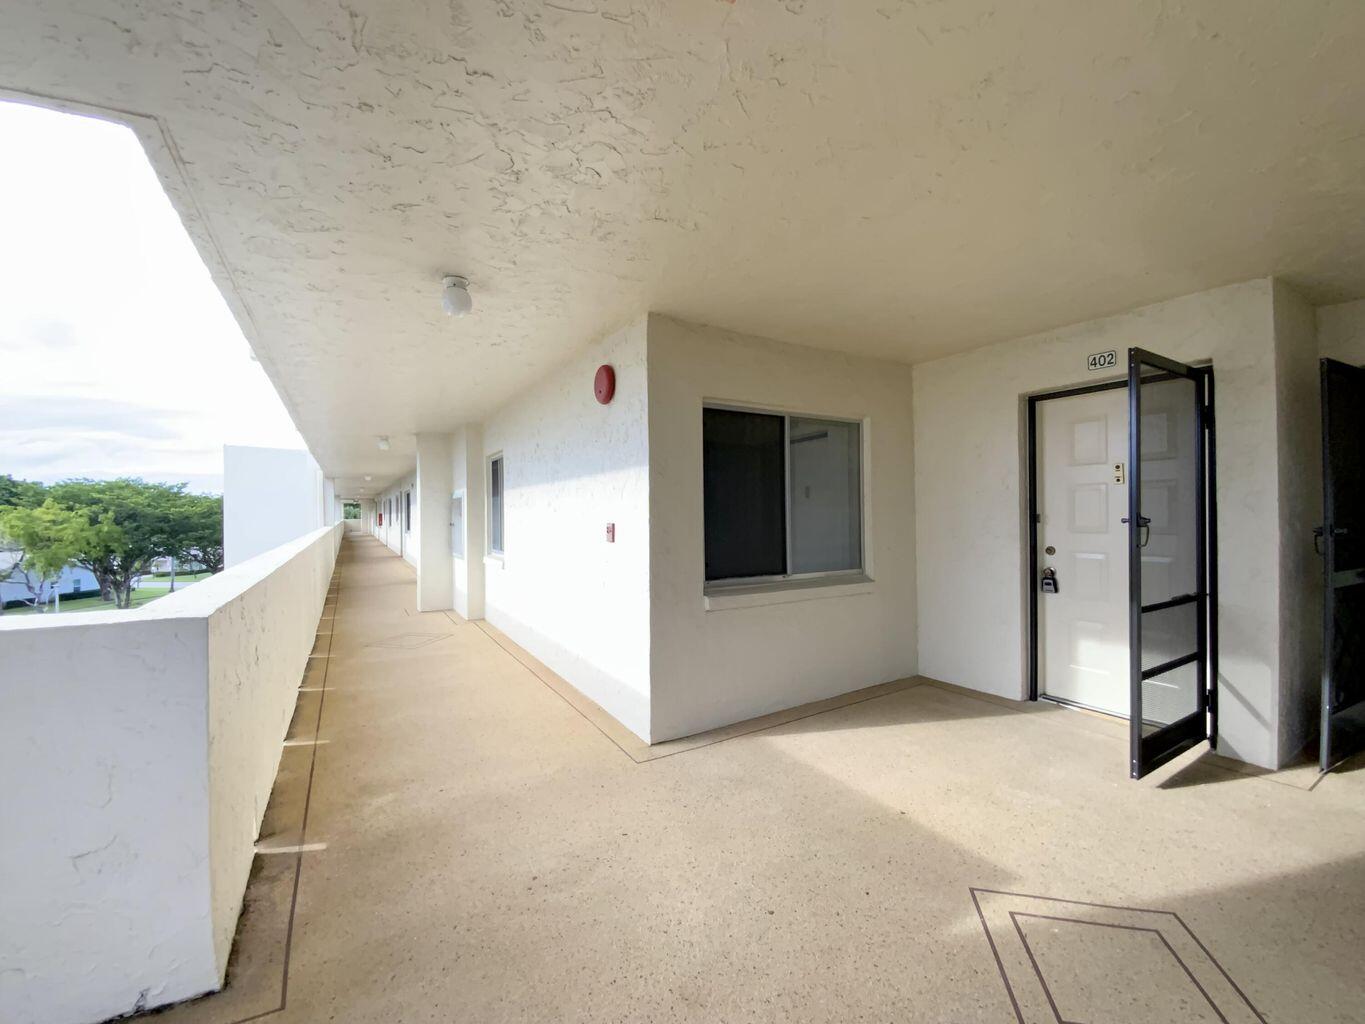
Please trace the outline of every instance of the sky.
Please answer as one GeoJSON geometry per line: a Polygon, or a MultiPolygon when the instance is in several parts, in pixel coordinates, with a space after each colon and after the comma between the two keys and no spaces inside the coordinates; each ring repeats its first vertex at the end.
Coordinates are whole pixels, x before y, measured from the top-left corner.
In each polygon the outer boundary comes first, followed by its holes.
{"type": "Polygon", "coordinates": [[[226,443],[300,449],[306,446],[231,314],[163,190],[135,134],[126,126],[14,103],[0,104],[0,286],[0,473],[47,482],[73,477],[139,476],[148,480],[188,484],[193,491],[222,492],[222,445],[226,443]]]}

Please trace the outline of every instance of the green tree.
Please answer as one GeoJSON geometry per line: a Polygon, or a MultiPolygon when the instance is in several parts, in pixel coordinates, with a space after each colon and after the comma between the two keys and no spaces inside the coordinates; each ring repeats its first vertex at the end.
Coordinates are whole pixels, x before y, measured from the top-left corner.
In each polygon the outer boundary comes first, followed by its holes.
{"type": "MultiPolygon", "coordinates": [[[[0,474],[0,511],[11,507],[34,508],[42,504],[45,498],[45,486],[40,483],[17,479],[10,474],[0,474]]],[[[24,568],[26,556],[24,549],[11,540],[0,537],[0,582],[29,582],[24,568]]],[[[0,599],[0,614],[4,613],[4,602],[0,599]]]]}
{"type": "Polygon", "coordinates": [[[35,508],[42,504],[46,497],[46,488],[42,483],[17,479],[7,474],[0,474],[0,507],[16,506],[20,507],[35,508]]]}
{"type": "Polygon", "coordinates": [[[54,502],[82,517],[85,528],[75,531],[76,550],[72,561],[92,572],[101,585],[101,591],[121,608],[131,607],[132,589],[138,578],[150,572],[155,559],[176,554],[180,540],[179,513],[183,511],[186,496],[184,485],[151,484],[132,477],[108,481],[72,480],[53,485],[48,492],[54,502]]]}
{"type": "Polygon", "coordinates": [[[212,574],[223,570],[223,508],[221,496],[182,494],[173,510],[172,529],[172,546],[176,552],[175,558],[185,564],[196,564],[212,574]]]}
{"type": "Polygon", "coordinates": [[[0,541],[19,556],[10,572],[10,579],[18,577],[30,592],[35,605],[42,605],[50,595],[50,588],[59,578],[63,569],[74,560],[88,528],[86,521],[80,514],[60,507],[50,499],[37,507],[14,505],[0,508],[0,541]]]}

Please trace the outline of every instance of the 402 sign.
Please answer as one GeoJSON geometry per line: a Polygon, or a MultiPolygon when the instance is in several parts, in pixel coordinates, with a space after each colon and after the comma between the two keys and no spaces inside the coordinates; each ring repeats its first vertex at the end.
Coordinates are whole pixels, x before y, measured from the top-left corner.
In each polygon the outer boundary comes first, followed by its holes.
{"type": "Polygon", "coordinates": [[[1117,351],[1112,350],[1105,352],[1095,353],[1087,356],[1087,370],[1094,371],[1117,368],[1117,351]]]}

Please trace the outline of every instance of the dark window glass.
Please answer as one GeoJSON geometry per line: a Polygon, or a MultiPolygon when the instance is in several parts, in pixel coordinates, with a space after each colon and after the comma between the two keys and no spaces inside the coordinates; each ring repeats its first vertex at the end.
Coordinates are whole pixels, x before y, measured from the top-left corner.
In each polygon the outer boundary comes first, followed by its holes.
{"type": "Polygon", "coordinates": [[[708,581],[784,574],[786,564],[784,416],[707,408],[703,412],[705,575],[708,581]]]}
{"type": "Polygon", "coordinates": [[[489,498],[489,512],[488,535],[490,552],[503,553],[503,499],[504,495],[503,462],[501,456],[490,461],[489,498]]]}

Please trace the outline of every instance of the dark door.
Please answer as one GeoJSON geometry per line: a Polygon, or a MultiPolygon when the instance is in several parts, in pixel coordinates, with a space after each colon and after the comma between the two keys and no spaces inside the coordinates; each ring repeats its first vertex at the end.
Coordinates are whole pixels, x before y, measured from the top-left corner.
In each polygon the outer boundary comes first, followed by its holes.
{"type": "Polygon", "coordinates": [[[1215,549],[1207,499],[1212,462],[1212,378],[1209,370],[1197,369],[1139,349],[1129,349],[1129,490],[1128,494],[1130,713],[1130,774],[1137,779],[1213,735],[1211,679],[1215,679],[1210,554],[1215,549]]]}
{"type": "Polygon", "coordinates": [[[1365,748],[1365,458],[1361,457],[1365,434],[1365,370],[1325,358],[1321,362],[1324,480],[1324,526],[1320,529],[1319,546],[1325,561],[1324,656],[1320,767],[1324,772],[1350,755],[1365,748]]]}

